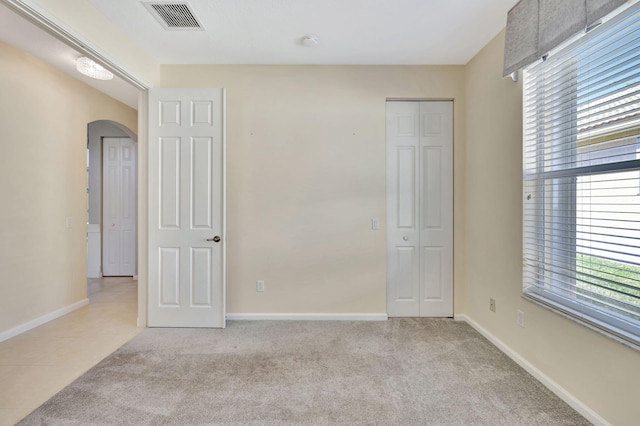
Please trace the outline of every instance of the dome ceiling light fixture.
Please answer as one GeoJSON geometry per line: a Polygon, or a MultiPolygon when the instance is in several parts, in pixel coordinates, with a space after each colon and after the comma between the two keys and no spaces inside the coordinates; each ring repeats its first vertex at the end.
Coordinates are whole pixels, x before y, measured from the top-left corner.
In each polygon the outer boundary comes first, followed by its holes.
{"type": "Polygon", "coordinates": [[[308,35],[307,35],[302,38],[302,44],[307,47],[314,47],[318,45],[319,41],[317,36],[312,34],[308,35]]]}
{"type": "Polygon", "coordinates": [[[102,80],[109,80],[113,79],[114,75],[109,71],[102,66],[91,59],[84,56],[79,56],[76,61],[76,68],[78,72],[91,78],[102,80]]]}

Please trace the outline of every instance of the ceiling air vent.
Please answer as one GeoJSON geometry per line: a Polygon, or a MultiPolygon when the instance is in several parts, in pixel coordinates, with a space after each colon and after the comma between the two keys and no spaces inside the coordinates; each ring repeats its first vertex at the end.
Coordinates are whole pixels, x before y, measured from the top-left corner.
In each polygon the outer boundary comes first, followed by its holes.
{"type": "Polygon", "coordinates": [[[144,5],[166,30],[202,30],[204,29],[189,6],[187,2],[173,2],[169,3],[157,2],[143,2],[144,5]]]}

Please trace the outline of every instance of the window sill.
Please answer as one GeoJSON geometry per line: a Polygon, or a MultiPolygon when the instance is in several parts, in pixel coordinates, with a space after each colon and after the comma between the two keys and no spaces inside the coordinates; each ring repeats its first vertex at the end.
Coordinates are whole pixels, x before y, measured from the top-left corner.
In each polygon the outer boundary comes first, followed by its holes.
{"type": "Polygon", "coordinates": [[[573,321],[636,351],[640,352],[640,342],[635,336],[628,332],[614,327],[612,325],[573,310],[565,305],[557,303],[552,299],[536,292],[526,291],[522,293],[522,298],[546,309],[573,321]]]}

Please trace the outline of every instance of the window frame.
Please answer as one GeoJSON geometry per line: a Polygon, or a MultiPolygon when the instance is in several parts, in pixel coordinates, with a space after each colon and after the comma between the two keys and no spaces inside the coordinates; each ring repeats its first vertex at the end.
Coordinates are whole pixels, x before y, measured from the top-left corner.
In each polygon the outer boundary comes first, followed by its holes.
{"type": "MultiPolygon", "coordinates": [[[[580,294],[577,276],[578,252],[576,238],[578,234],[577,225],[577,191],[579,178],[632,171],[640,171],[640,159],[593,165],[584,165],[577,161],[580,141],[575,131],[568,144],[559,137],[550,143],[536,132],[535,139],[535,173],[528,172],[527,165],[527,135],[523,134],[523,269],[522,294],[523,298],[580,323],[640,351],[640,324],[631,324],[614,316],[603,314],[601,305],[586,300],[586,296],[580,294]],[[548,147],[569,147],[570,153],[562,153],[560,160],[570,159],[571,166],[557,170],[545,171],[545,161],[549,161],[548,147]],[[527,234],[533,230],[535,238],[543,236],[542,242],[527,243],[527,234]],[[558,212],[565,212],[561,222],[548,221],[547,216],[558,219],[558,212]],[[547,225],[553,228],[547,238],[547,225]],[[552,241],[559,238],[565,238],[562,243],[552,241]],[[532,284],[529,274],[536,277],[532,284]],[[553,190],[547,190],[550,182],[553,190]],[[565,285],[568,291],[562,295],[565,285]],[[567,247],[572,248],[572,252],[567,252],[567,247]],[[563,191],[566,196],[559,196],[563,191]],[[566,266],[573,262],[573,267],[566,266]],[[558,255],[560,249],[563,253],[558,255]]],[[[577,84],[569,91],[570,95],[549,93],[544,90],[544,81],[538,81],[534,90],[523,94],[524,129],[531,124],[527,118],[528,103],[535,102],[533,109],[535,118],[528,118],[536,124],[549,121],[549,115],[571,116],[570,121],[561,120],[575,129],[578,125],[577,107],[575,103],[580,91],[577,84]],[[539,105],[543,101],[549,103],[549,96],[559,99],[557,110],[550,111],[539,105]],[[547,115],[543,119],[539,118],[544,111],[547,115]],[[567,108],[567,101],[572,104],[567,108]]],[[[577,81],[578,61],[563,71],[577,81]]],[[[581,36],[569,41],[556,49],[552,53],[561,52],[581,36]]],[[[632,13],[639,13],[638,8],[634,8],[632,13]]],[[[527,72],[522,78],[526,84],[527,72]]],[[[553,127],[553,131],[564,129],[553,127]]],[[[640,127],[636,137],[640,138],[640,127]]]]}

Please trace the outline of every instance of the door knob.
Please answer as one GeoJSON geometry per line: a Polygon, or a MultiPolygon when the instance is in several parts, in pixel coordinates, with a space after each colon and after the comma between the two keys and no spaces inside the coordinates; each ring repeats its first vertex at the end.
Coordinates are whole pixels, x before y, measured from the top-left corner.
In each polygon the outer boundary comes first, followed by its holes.
{"type": "Polygon", "coordinates": [[[407,236],[403,236],[403,240],[406,241],[410,240],[409,239],[409,237],[407,236]]]}
{"type": "Polygon", "coordinates": [[[213,238],[207,239],[205,240],[207,241],[220,242],[221,239],[220,236],[214,236],[213,238]]]}

